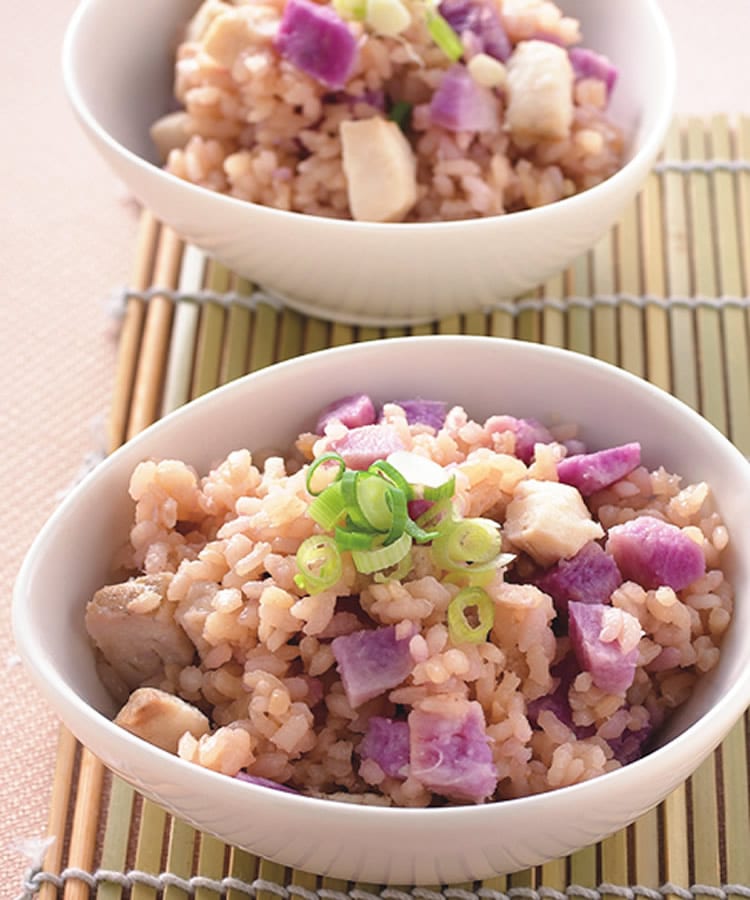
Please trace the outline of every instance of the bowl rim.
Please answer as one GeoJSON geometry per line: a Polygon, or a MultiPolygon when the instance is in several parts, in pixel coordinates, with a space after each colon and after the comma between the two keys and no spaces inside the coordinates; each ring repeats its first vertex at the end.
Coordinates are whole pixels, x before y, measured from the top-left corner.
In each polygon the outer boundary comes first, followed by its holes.
{"type": "MultiPolygon", "coordinates": [[[[151,434],[170,428],[173,422],[194,414],[195,410],[214,403],[219,394],[248,391],[248,385],[278,377],[278,373],[304,367],[309,361],[327,357],[334,360],[384,345],[405,347],[404,352],[415,343],[439,346],[454,343],[497,346],[499,352],[512,345],[520,353],[519,342],[509,338],[467,335],[417,335],[382,339],[327,348],[267,366],[225,384],[177,408],[116,449],[76,485],[47,519],[26,553],[14,584],[11,609],[13,637],[28,671],[47,698],[55,695],[54,712],[66,722],[59,708],[74,712],[124,746],[131,759],[145,759],[153,755],[178,767],[181,778],[206,779],[205,788],[249,791],[248,797],[269,797],[292,810],[302,801],[312,810],[349,809],[348,817],[365,820],[373,816],[394,817],[395,813],[444,825],[468,816],[486,817],[489,821],[504,810],[544,808],[577,797],[584,800],[590,791],[597,792],[610,784],[626,784],[651,770],[665,772],[673,755],[688,756],[696,735],[711,725],[710,752],[725,736],[750,705],[750,665],[717,702],[678,735],[640,759],[586,781],[534,795],[482,804],[423,808],[393,807],[354,804],[332,798],[293,794],[254,784],[234,779],[182,759],[128,733],[82,698],[57,672],[56,666],[48,656],[36,653],[26,622],[28,586],[47,542],[92,483],[99,480],[125,456],[134,455],[142,443],[147,443],[151,434]]],[[[608,374],[675,411],[709,435],[739,465],[747,468],[750,480],[750,460],[708,420],[686,404],[649,381],[602,360],[564,348],[530,342],[522,350],[542,357],[565,359],[590,371],[608,374]]],[[[655,796],[654,806],[662,797],[655,796]]]]}
{"type": "Polygon", "coordinates": [[[339,219],[307,213],[283,210],[213,191],[182,179],[140,156],[113,138],[94,115],[85,101],[76,76],[76,45],[82,25],[92,6],[112,0],[81,0],[66,28],[61,49],[62,78],[66,94],[78,118],[95,137],[111,151],[145,173],[163,180],[174,189],[183,189],[198,202],[213,197],[217,205],[236,212],[250,209],[272,221],[289,219],[313,226],[338,231],[351,228],[361,231],[373,230],[383,234],[396,234],[401,241],[404,233],[447,232],[457,228],[464,230],[468,227],[479,229],[512,227],[513,222],[527,223],[529,227],[553,210],[565,209],[572,214],[578,211],[584,213],[588,202],[617,191],[620,185],[656,159],[671,122],[677,87],[677,68],[675,48],[667,21],[658,0],[640,0],[645,4],[663,50],[665,81],[656,112],[657,127],[653,128],[628,161],[608,178],[593,187],[545,206],[517,211],[510,214],[431,222],[397,222],[389,223],[339,219]]]}

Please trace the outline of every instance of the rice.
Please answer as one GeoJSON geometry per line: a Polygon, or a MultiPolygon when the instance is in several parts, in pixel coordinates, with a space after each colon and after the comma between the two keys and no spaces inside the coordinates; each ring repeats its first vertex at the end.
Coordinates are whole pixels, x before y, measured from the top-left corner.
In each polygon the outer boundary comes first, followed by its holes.
{"type": "MultiPolygon", "coordinates": [[[[483,130],[457,130],[435,123],[431,100],[453,62],[431,37],[424,0],[403,0],[411,23],[398,35],[384,34],[365,22],[347,19],[347,27],[356,40],[356,62],[343,88],[334,89],[297,67],[280,52],[276,37],[288,0],[263,0],[259,2],[206,0],[186,28],[176,53],[173,88],[181,113],[178,129],[157,122],[152,132],[168,171],[193,183],[244,200],[284,210],[337,218],[352,218],[351,186],[342,161],[341,122],[390,117],[393,104],[408,104],[409,118],[405,127],[415,179],[413,200],[391,220],[422,222],[489,216],[545,205],[595,186],[621,168],[624,149],[624,135],[608,114],[608,89],[601,79],[582,76],[571,82],[572,121],[562,134],[528,134],[509,127],[507,113],[512,98],[506,85],[490,89],[496,124],[483,130]],[[231,17],[235,9],[241,10],[241,38],[217,51],[209,37],[217,19],[231,17]]],[[[488,0],[512,48],[523,42],[543,40],[567,48],[581,42],[580,25],[547,0],[488,0]]],[[[463,32],[464,63],[476,57],[476,35],[463,32]]]]}
{"type": "MultiPolygon", "coordinates": [[[[352,432],[336,419],[320,433],[301,435],[287,459],[272,454],[257,465],[248,449],[236,450],[203,477],[180,460],[143,461],[130,478],[135,515],[125,556],[131,577],[148,576],[149,585],[127,603],[130,620],[172,621],[189,638],[192,657],[188,664],[171,661],[144,683],[181,698],[207,714],[211,726],[198,736],[187,731],[173,749],[184,759],[226,774],[270,779],[309,794],[415,806],[466,801],[432,788],[410,770],[388,774],[385,761],[362,752],[373,719],[406,722],[411,710],[443,717],[474,703],[480,707],[496,785],[488,799],[501,800],[555,789],[606,773],[648,751],[647,739],[690,694],[698,678],[718,664],[722,637],[732,621],[733,592],[720,563],[729,539],[705,483],[684,484],[678,474],[640,466],[585,499],[591,515],[605,530],[646,515],[675,525],[701,548],[706,572],[681,589],[622,580],[605,606],[598,638],[633,663],[631,683],[622,690],[605,689],[584,665],[567,676],[563,668],[575,647],[552,597],[533,582],[540,572],[531,558],[504,539],[503,548],[517,557],[482,585],[495,609],[490,631],[478,642],[457,639],[448,620],[448,609],[460,590],[433,556],[429,544],[414,545],[410,569],[398,578],[376,579],[359,571],[345,552],[337,582],[315,593],[298,584],[297,548],[320,529],[308,513],[311,498],[306,489],[306,464],[352,432]],[[365,702],[352,703],[333,644],[368,629],[389,629],[408,646],[408,676],[365,702]],[[159,595],[156,578],[165,579],[165,592],[159,595]],[[564,706],[554,705],[564,687],[564,706]]],[[[550,436],[526,463],[516,455],[516,435],[498,429],[498,416],[476,423],[460,406],[449,410],[440,428],[409,422],[399,404],[385,404],[382,419],[410,453],[435,460],[455,474],[454,509],[461,516],[493,516],[501,524],[524,483],[556,483],[555,461],[566,457],[567,447],[550,436]]],[[[579,452],[584,438],[567,425],[555,431],[579,452]]],[[[117,658],[103,653],[102,672],[117,667],[117,658]]],[[[106,684],[118,681],[109,670],[106,684]]]]}

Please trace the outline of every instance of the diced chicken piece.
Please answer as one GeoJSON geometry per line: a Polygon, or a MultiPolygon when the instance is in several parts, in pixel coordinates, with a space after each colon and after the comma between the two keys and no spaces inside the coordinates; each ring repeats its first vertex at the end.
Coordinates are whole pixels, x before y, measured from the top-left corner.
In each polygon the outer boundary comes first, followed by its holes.
{"type": "Polygon", "coordinates": [[[364,630],[335,638],[331,645],[346,696],[351,706],[355,708],[397,686],[410,674],[413,662],[409,649],[411,634],[403,638],[397,638],[395,625],[369,630],[364,630]]]}
{"type": "Polygon", "coordinates": [[[186,733],[190,733],[196,740],[210,731],[209,719],[197,708],[178,697],[155,688],[146,687],[135,690],[115,719],[115,723],[147,741],[169,752],[176,753],[180,738],[186,733]]]}
{"type": "Polygon", "coordinates": [[[585,498],[586,497],[613,484],[623,478],[641,464],[641,445],[637,442],[630,443],[590,453],[571,455],[561,460],[557,465],[557,472],[560,481],[575,486],[585,498]]]}
{"type": "Polygon", "coordinates": [[[586,603],[608,603],[611,595],[622,582],[622,577],[615,561],[598,543],[592,541],[584,546],[579,552],[569,559],[563,559],[536,580],[537,586],[552,598],[559,616],[563,621],[567,621],[567,608],[570,601],[586,603]]]}
{"type": "Polygon", "coordinates": [[[239,55],[257,41],[257,34],[247,13],[243,8],[231,8],[213,19],[207,29],[203,42],[203,51],[220,65],[226,68],[231,68],[239,55]]]}
{"type": "Polygon", "coordinates": [[[151,126],[150,133],[151,138],[162,160],[166,161],[171,150],[184,148],[191,136],[187,129],[187,124],[190,118],[188,113],[184,111],[177,111],[164,116],[159,119],[151,126]]]}
{"type": "Polygon", "coordinates": [[[429,708],[414,708],[408,718],[410,736],[410,774],[430,790],[448,798],[480,803],[494,794],[497,783],[497,773],[486,731],[483,709],[478,702],[446,697],[442,701],[442,708],[438,711],[433,700],[429,708]]]}
{"type": "Polygon", "coordinates": [[[316,434],[323,434],[327,424],[335,419],[349,428],[359,427],[372,424],[376,421],[376,414],[373,402],[368,395],[359,393],[346,396],[339,399],[326,406],[320,413],[315,428],[316,434]]]}
{"type": "Polygon", "coordinates": [[[619,632],[634,632],[637,638],[641,632],[637,619],[629,613],[599,604],[594,605],[574,602],[569,604],[569,633],[573,650],[582,669],[590,673],[595,685],[606,693],[623,694],[632,684],[638,659],[638,642],[631,646],[632,640],[619,635],[610,640],[607,633],[608,617],[615,616],[620,620],[619,632]]]}
{"type": "Polygon", "coordinates": [[[613,526],[609,532],[607,551],[612,554],[624,578],[633,581],[647,589],[654,589],[665,585],[676,591],[682,590],[705,573],[705,556],[702,548],[677,526],[648,515],[643,515],[621,525],[613,526]]]}
{"type": "Polygon", "coordinates": [[[355,220],[379,222],[401,221],[417,200],[416,162],[408,141],[397,124],[379,117],[368,119],[342,122],[340,126],[343,168],[346,179],[350,210],[355,220]]]}
{"type": "Polygon", "coordinates": [[[507,122],[512,134],[526,138],[560,139],[569,137],[573,114],[573,69],[565,49],[549,41],[531,40],[519,42],[507,63],[507,89],[508,93],[507,122]]]}
{"type": "Polygon", "coordinates": [[[395,451],[404,449],[403,443],[398,433],[392,426],[384,424],[375,424],[352,429],[343,436],[332,441],[329,449],[341,455],[349,469],[365,470],[375,461],[386,458],[395,451]]]}
{"type": "Polygon", "coordinates": [[[542,566],[550,566],[559,560],[573,556],[587,543],[605,535],[601,525],[593,520],[578,491],[573,487],[555,482],[524,480],[519,483],[507,508],[504,529],[505,536],[512,544],[527,553],[542,566]]]}
{"type": "Polygon", "coordinates": [[[201,40],[205,34],[208,28],[216,17],[232,9],[231,5],[221,0],[204,0],[204,1],[188,24],[185,33],[185,40],[191,42],[196,42],[201,40]]]}
{"type": "Polygon", "coordinates": [[[363,760],[370,759],[377,763],[384,773],[390,777],[402,779],[406,778],[409,761],[409,727],[407,721],[399,721],[377,716],[373,716],[368,720],[367,731],[359,749],[360,756],[363,760]]]}
{"type": "Polygon", "coordinates": [[[192,664],[196,649],[174,617],[174,605],[166,601],[166,591],[171,579],[169,573],[134,578],[122,583],[101,588],[87,605],[85,619],[87,631],[108,664],[129,691],[148,683],[157,681],[162,677],[166,664],[173,664],[183,667],[192,664]]]}
{"type": "Polygon", "coordinates": [[[550,431],[540,422],[534,418],[524,419],[519,419],[509,415],[491,416],[485,423],[486,430],[490,433],[512,432],[515,437],[515,455],[526,464],[530,464],[534,456],[534,448],[537,443],[547,444],[553,442],[554,438],[550,431]]]}

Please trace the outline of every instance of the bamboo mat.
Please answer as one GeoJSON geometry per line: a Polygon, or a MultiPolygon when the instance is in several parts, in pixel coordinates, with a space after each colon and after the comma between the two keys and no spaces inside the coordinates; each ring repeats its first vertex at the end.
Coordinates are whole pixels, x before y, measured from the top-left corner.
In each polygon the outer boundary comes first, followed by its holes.
{"type": "MultiPolygon", "coordinates": [[[[272,302],[144,213],[129,290],[125,291],[117,375],[112,402],[109,440],[112,449],[166,412],[224,382],[277,361],[324,347],[394,335],[431,332],[489,334],[562,346],[612,362],[646,378],[697,408],[750,455],[750,118],[675,122],[660,162],[617,226],[590,252],[532,294],[480,312],[447,318],[415,329],[350,327],[306,317],[272,302]]],[[[391,900],[415,897],[425,900],[522,897],[531,900],[577,896],[592,900],[750,896],[750,822],[748,782],[748,721],[740,721],[713,756],[655,810],[607,840],[536,869],[483,882],[426,889],[355,885],[288,869],[227,846],[173,818],[108,772],[63,729],[60,739],[48,831],[56,837],[41,867],[29,872],[23,887],[26,897],[111,900],[177,900],[194,895],[197,900],[300,897],[304,900],[365,900],[374,893],[391,900]]]]}

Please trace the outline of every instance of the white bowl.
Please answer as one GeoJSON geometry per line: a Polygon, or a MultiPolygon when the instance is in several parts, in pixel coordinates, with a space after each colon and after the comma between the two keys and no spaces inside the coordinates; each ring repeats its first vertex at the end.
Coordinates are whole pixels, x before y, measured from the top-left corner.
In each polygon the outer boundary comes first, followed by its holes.
{"type": "Polygon", "coordinates": [[[671,38],[656,0],[564,0],[564,11],[581,19],[586,44],[607,54],[622,71],[612,101],[612,115],[629,137],[626,165],[606,182],[584,193],[539,209],[471,221],[418,224],[378,224],[335,220],[281,211],[216,194],[161,171],[148,135],[151,123],[171,107],[172,55],[178,27],[197,6],[196,0],[84,0],[69,26],[62,55],[67,94],[84,129],[108,163],[142,203],[176,231],[233,269],[304,312],[361,324],[411,323],[478,308],[515,296],[543,281],[589,248],[607,231],[637,192],[657,156],[671,118],[675,81],[675,64],[671,38]]]}
{"type": "Polygon", "coordinates": [[[750,703],[750,530],[746,525],[750,464],[712,425],[683,404],[644,381],[586,356],[535,344],[469,336],[427,336],[371,342],[322,351],[265,369],[224,386],[159,421],[105,460],[58,508],[30,549],[14,588],[13,623],[19,651],[45,697],[74,734],[111,768],[144,793],[199,828],[279,863],[347,879],[376,883],[452,883],[506,873],[564,855],[622,828],[663,799],[715,748],[750,703]],[[84,629],[84,606],[95,590],[107,581],[114,552],[126,541],[132,512],[126,489],[132,469],[142,458],[174,456],[188,460],[202,471],[236,447],[287,447],[299,431],[312,426],[320,406],[341,394],[341,385],[371,393],[376,400],[413,394],[461,403],[478,419],[497,411],[582,423],[590,447],[641,440],[646,465],[663,465],[691,480],[708,480],[732,539],[724,561],[736,589],[736,612],[723,644],[718,667],[699,681],[698,687],[661,734],[659,747],[641,760],[588,782],[527,798],[479,806],[421,809],[366,807],[287,794],[236,781],[184,761],[132,736],[109,721],[115,707],[96,676],[93,653],[84,629]]]}

